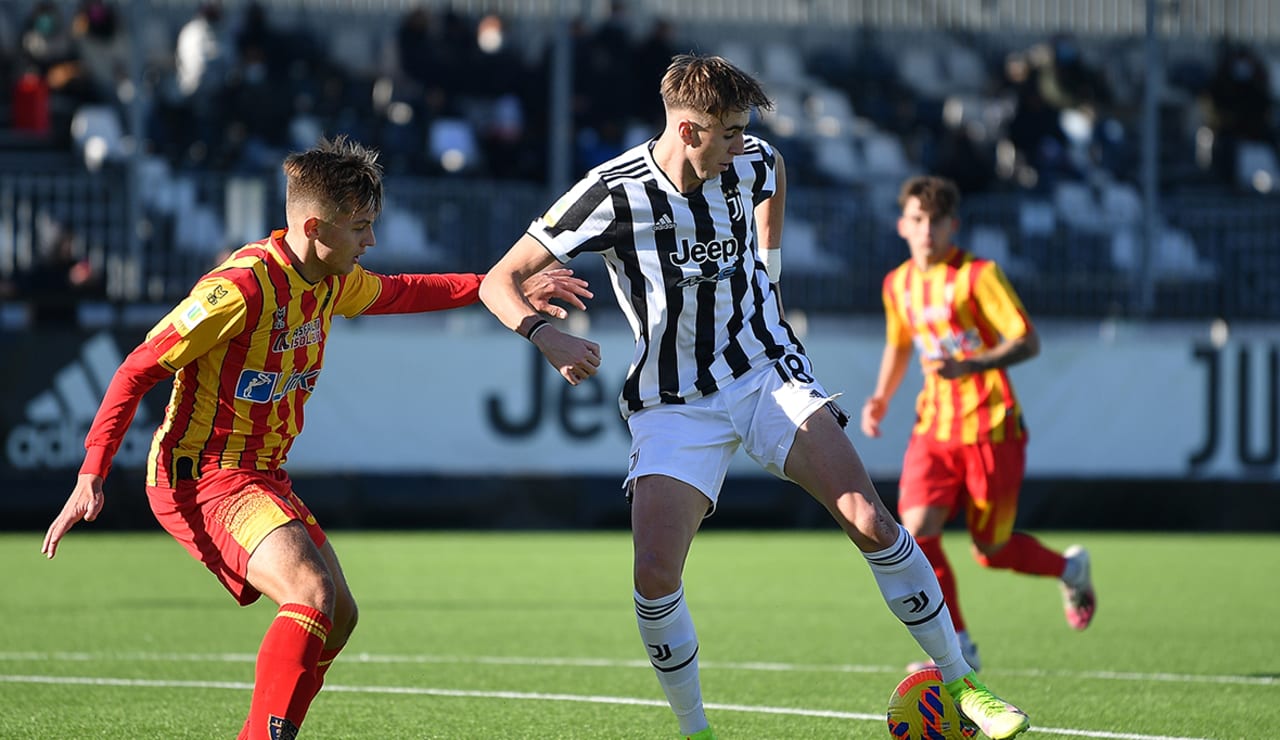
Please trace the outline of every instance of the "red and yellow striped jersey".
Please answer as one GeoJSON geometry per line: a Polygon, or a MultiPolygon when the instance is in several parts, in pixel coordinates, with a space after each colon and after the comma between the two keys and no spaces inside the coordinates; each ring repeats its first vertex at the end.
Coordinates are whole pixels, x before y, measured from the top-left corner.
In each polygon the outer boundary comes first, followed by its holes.
{"type": "Polygon", "coordinates": [[[309,283],[295,268],[281,229],[265,240],[244,246],[197,282],[191,292],[148,333],[145,344],[175,377],[164,419],[155,433],[147,467],[148,485],[172,486],[176,476],[198,476],[201,471],[219,468],[274,469],[282,465],[303,423],[303,407],[317,384],[323,364],[325,343],[335,313],[348,317],[369,313],[409,313],[467,305],[477,300],[480,275],[382,275],[366,271],[358,263],[352,273],[309,283]]]}
{"type": "MultiPolygon", "coordinates": [[[[1020,300],[998,264],[955,248],[946,260],[921,271],[910,259],[889,273],[884,280],[882,294],[885,310],[887,343],[900,348],[914,343],[923,361],[949,356],[960,360],[998,345],[1002,338],[1012,339],[1026,335],[1033,327],[1020,300]]],[[[1021,411],[1006,369],[993,369],[949,381],[927,371],[916,405],[917,419],[912,434],[929,435],[942,442],[970,444],[980,441],[998,442],[1024,436],[1021,411]]]]}

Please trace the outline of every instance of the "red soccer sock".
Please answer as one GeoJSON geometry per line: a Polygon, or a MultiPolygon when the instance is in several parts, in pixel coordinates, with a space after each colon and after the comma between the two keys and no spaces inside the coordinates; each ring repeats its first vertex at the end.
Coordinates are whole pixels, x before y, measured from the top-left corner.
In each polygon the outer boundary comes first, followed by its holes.
{"type": "Polygon", "coordinates": [[[248,718],[240,737],[256,740],[278,737],[290,737],[301,724],[320,683],[317,665],[331,625],[330,619],[318,610],[299,604],[283,604],[264,637],[257,659],[254,692],[248,718]]]}
{"type": "Polygon", "coordinates": [[[954,628],[958,632],[965,631],[966,627],[959,604],[957,588],[953,571],[946,556],[941,543],[941,536],[915,537],[918,545],[932,566],[951,616],[954,628]]]}
{"type": "Polygon", "coordinates": [[[325,676],[333,661],[345,645],[330,649],[325,649],[320,652],[314,675],[313,691],[311,697],[307,700],[306,704],[302,709],[303,714],[305,714],[310,704],[319,693],[323,685],[325,676]]]}
{"type": "Polygon", "coordinates": [[[335,648],[322,650],[319,655],[319,659],[316,668],[316,692],[318,692],[323,685],[325,676],[332,663],[345,645],[335,648]]]}
{"type": "Polygon", "coordinates": [[[1060,577],[1066,567],[1066,560],[1062,555],[1044,546],[1033,536],[1019,532],[1015,532],[1001,550],[990,558],[978,552],[975,556],[978,562],[985,567],[1012,570],[1019,573],[1042,576],[1060,577]]]}

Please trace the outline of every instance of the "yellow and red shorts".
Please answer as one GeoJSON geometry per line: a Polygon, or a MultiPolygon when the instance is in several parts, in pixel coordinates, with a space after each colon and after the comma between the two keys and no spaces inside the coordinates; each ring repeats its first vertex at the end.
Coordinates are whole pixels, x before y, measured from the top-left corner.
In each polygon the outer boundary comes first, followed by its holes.
{"type": "Polygon", "coordinates": [[[1008,540],[1014,529],[1019,495],[1026,468],[1026,438],[993,443],[985,442],[970,444],[945,443],[924,435],[913,435],[906,451],[899,486],[898,512],[922,506],[947,508],[949,520],[962,506],[966,513],[966,524],[975,543],[1000,544],[1008,540]]]}
{"type": "Polygon", "coordinates": [[[231,470],[205,471],[198,480],[179,480],[176,488],[148,486],[146,490],[150,506],[161,526],[212,572],[241,605],[249,605],[262,595],[246,579],[248,561],[254,550],[271,531],[294,520],[302,521],[317,548],[324,544],[326,536],[307,507],[293,491],[291,482],[285,471],[231,470]]]}

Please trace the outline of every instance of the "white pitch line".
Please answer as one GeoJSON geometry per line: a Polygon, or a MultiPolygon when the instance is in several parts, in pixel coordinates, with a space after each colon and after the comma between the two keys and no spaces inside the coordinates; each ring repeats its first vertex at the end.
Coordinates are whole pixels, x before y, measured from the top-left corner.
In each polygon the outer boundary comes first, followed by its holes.
{"type": "MultiPolygon", "coordinates": [[[[464,690],[416,687],[328,685],[325,692],[432,696],[458,698],[500,699],[526,701],[552,701],[615,705],[667,707],[666,701],[639,698],[529,692],[464,690]]],[[[14,683],[124,687],[252,690],[253,684],[242,682],[227,682],[26,675],[0,675],[0,683],[14,683]]],[[[884,715],[879,713],[863,713],[828,710],[731,704],[707,703],[706,709],[721,711],[884,722],[884,715]]],[[[1105,740],[1209,740],[1202,738],[1059,728],[1034,727],[1035,732],[1105,740]]]]}
{"type": "MultiPolygon", "coordinates": [[[[396,655],[344,652],[340,660],[345,663],[390,664],[447,664],[514,665],[550,667],[650,668],[648,660],[623,660],[600,658],[577,658],[489,656],[396,655]]],[[[999,675],[1146,682],[1229,684],[1252,686],[1280,686],[1280,678],[1273,676],[1222,675],[1101,671],[1062,671],[1039,669],[993,669],[986,671],[987,675],[999,675]]],[[[253,663],[257,655],[248,653],[84,652],[31,652],[0,652],[0,662],[32,661],[88,662],[106,659],[157,662],[220,662],[253,663]]],[[[836,664],[823,665],[764,662],[721,662],[702,660],[703,668],[744,671],[893,674],[902,673],[902,667],[836,664]]]]}

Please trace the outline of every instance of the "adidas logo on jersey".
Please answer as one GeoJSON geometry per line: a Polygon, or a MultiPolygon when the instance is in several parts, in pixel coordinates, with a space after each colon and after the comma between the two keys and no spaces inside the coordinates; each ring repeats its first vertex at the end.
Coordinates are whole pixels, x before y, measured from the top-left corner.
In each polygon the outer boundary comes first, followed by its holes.
{"type": "Polygon", "coordinates": [[[677,228],[675,223],[668,214],[662,214],[652,228],[653,231],[671,230],[677,228]]]}
{"type": "MultiPolygon", "coordinates": [[[[108,384],[122,361],[122,356],[110,334],[102,333],[89,339],[81,348],[80,357],[53,374],[49,386],[25,405],[25,422],[12,427],[5,442],[6,462],[18,470],[78,467],[84,456],[83,442],[108,384]]],[[[145,462],[152,430],[147,428],[147,408],[140,403],[132,424],[115,459],[119,464],[139,465],[145,462]]]]}

